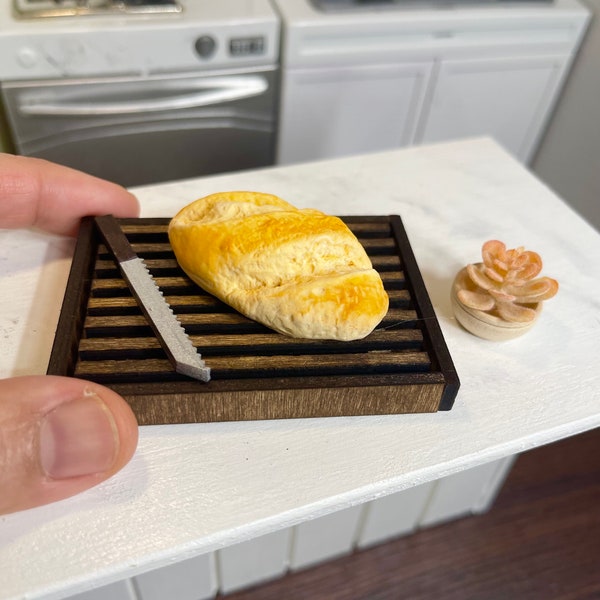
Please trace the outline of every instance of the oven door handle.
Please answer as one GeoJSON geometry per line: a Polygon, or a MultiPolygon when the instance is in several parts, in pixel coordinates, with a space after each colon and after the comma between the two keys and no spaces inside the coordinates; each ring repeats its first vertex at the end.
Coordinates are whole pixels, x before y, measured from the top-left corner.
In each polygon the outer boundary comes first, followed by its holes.
{"type": "MultiPolygon", "coordinates": [[[[248,98],[262,94],[268,90],[269,84],[266,78],[259,76],[230,76],[221,78],[214,77],[203,80],[196,80],[189,86],[193,89],[182,94],[179,89],[177,94],[158,99],[128,100],[117,102],[103,101],[96,98],[84,101],[47,102],[31,100],[20,105],[18,110],[23,114],[33,116],[51,115],[62,116],[91,116],[116,115],[137,113],[171,111],[198,108],[248,98]]],[[[164,88],[157,88],[156,92],[164,92],[164,88]]]]}

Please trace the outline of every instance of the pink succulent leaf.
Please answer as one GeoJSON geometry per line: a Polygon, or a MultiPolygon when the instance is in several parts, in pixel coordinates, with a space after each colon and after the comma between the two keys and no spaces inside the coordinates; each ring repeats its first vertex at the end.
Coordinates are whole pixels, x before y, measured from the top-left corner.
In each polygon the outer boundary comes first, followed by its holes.
{"type": "Polygon", "coordinates": [[[493,260],[493,265],[492,263],[493,268],[498,270],[502,272],[507,272],[509,269],[507,263],[497,258],[493,260]]]}
{"type": "Polygon", "coordinates": [[[496,301],[501,302],[512,302],[518,299],[514,295],[507,293],[503,290],[489,289],[488,292],[496,301]]]}
{"type": "Polygon", "coordinates": [[[502,254],[506,251],[506,246],[502,241],[496,240],[490,240],[485,242],[482,247],[482,251],[488,252],[496,256],[502,254]]]}
{"type": "Polygon", "coordinates": [[[498,303],[497,308],[500,317],[506,321],[524,323],[533,321],[535,319],[536,313],[533,309],[513,303],[498,303]]]}
{"type": "Polygon", "coordinates": [[[484,274],[490,279],[499,283],[503,283],[504,282],[504,278],[502,275],[492,268],[486,267],[484,267],[483,270],[484,274]]]}
{"type": "Polygon", "coordinates": [[[515,260],[518,255],[517,251],[515,249],[511,249],[506,251],[506,256],[507,256],[506,260],[510,267],[514,262],[515,260]]]}
{"type": "Polygon", "coordinates": [[[552,298],[558,291],[559,285],[556,280],[546,277],[542,277],[519,286],[507,286],[504,288],[506,292],[516,295],[520,303],[535,303],[552,298]]]}
{"type": "Polygon", "coordinates": [[[483,264],[488,267],[493,268],[494,258],[490,253],[482,252],[482,254],[483,264]]]}
{"type": "Polygon", "coordinates": [[[520,256],[524,253],[524,249],[523,245],[518,247],[510,250],[509,253],[511,262],[518,260],[520,256]]]}
{"type": "Polygon", "coordinates": [[[522,255],[528,257],[528,261],[531,262],[535,263],[542,265],[542,260],[540,255],[534,251],[528,250],[529,251],[524,251],[523,250],[522,255]]]}
{"type": "Polygon", "coordinates": [[[494,299],[488,294],[471,291],[463,289],[459,291],[457,295],[460,302],[469,308],[485,311],[494,309],[495,303],[494,299]]]}
{"type": "Polygon", "coordinates": [[[471,265],[467,265],[467,272],[469,277],[474,284],[479,287],[485,290],[488,290],[494,286],[493,282],[488,278],[487,278],[483,272],[474,265],[470,264],[471,265]]]}
{"type": "Polygon", "coordinates": [[[550,287],[548,291],[544,295],[540,300],[546,300],[551,298],[557,294],[559,289],[559,285],[558,281],[548,277],[544,277],[541,279],[550,281],[550,287]]]}
{"type": "Polygon", "coordinates": [[[543,279],[537,279],[514,285],[508,285],[504,287],[504,291],[511,294],[519,297],[519,301],[522,302],[521,298],[524,296],[531,296],[536,297],[544,295],[550,289],[550,282],[543,279]]]}
{"type": "Polygon", "coordinates": [[[529,258],[527,254],[528,253],[522,253],[514,260],[512,265],[513,269],[518,269],[524,266],[528,262],[529,258]]]}
{"type": "Polygon", "coordinates": [[[504,243],[500,241],[496,240],[489,240],[483,244],[482,249],[482,256],[484,263],[488,266],[492,266],[492,262],[494,258],[504,261],[506,260],[506,247],[504,243]]]}
{"type": "Polygon", "coordinates": [[[528,264],[523,267],[515,271],[515,279],[525,282],[532,280],[539,274],[540,270],[535,264],[528,264]]]}
{"type": "Polygon", "coordinates": [[[542,262],[541,258],[537,253],[528,251],[528,252],[523,253],[523,256],[527,256],[527,260],[525,264],[518,269],[519,277],[523,279],[532,279],[540,273],[542,269],[542,262]]]}
{"type": "Polygon", "coordinates": [[[522,285],[527,281],[519,279],[519,271],[515,270],[510,270],[507,274],[505,278],[505,285],[512,285],[517,286],[522,285]]]}

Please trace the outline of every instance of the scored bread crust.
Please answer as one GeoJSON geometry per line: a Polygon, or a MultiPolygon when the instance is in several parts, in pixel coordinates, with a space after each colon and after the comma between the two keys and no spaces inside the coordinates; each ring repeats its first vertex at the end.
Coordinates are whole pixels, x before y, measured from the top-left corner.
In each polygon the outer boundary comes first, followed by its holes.
{"type": "Polygon", "coordinates": [[[180,210],[171,221],[168,230],[170,242],[180,266],[194,282],[243,314],[281,333],[300,338],[350,340],[364,338],[379,324],[387,312],[389,300],[380,277],[359,241],[340,219],[313,209],[298,209],[276,196],[257,192],[234,191],[218,193],[199,199],[180,210]]]}

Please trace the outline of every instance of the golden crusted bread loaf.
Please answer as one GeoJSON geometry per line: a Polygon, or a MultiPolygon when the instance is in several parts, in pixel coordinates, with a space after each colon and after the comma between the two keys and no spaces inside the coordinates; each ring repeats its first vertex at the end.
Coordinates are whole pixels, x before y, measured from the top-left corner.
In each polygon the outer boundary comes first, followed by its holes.
{"type": "Polygon", "coordinates": [[[277,331],[295,337],[319,339],[353,340],[365,337],[378,325],[388,310],[388,298],[379,275],[374,269],[362,245],[340,219],[312,209],[298,209],[274,195],[252,192],[235,191],[214,194],[198,200],[183,208],[169,223],[169,239],[179,264],[194,282],[241,313],[277,331]]]}

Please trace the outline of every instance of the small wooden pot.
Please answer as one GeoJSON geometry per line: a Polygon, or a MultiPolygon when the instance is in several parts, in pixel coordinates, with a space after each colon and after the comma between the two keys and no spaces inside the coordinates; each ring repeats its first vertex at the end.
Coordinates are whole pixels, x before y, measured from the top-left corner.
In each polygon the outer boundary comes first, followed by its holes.
{"type": "Polygon", "coordinates": [[[542,302],[529,306],[537,312],[536,317],[531,321],[523,323],[519,322],[510,322],[487,312],[467,307],[459,301],[457,294],[460,289],[470,289],[466,266],[456,276],[452,286],[451,299],[454,313],[458,321],[466,330],[479,337],[494,341],[504,341],[518,337],[530,330],[537,321],[542,308],[542,302]]]}

